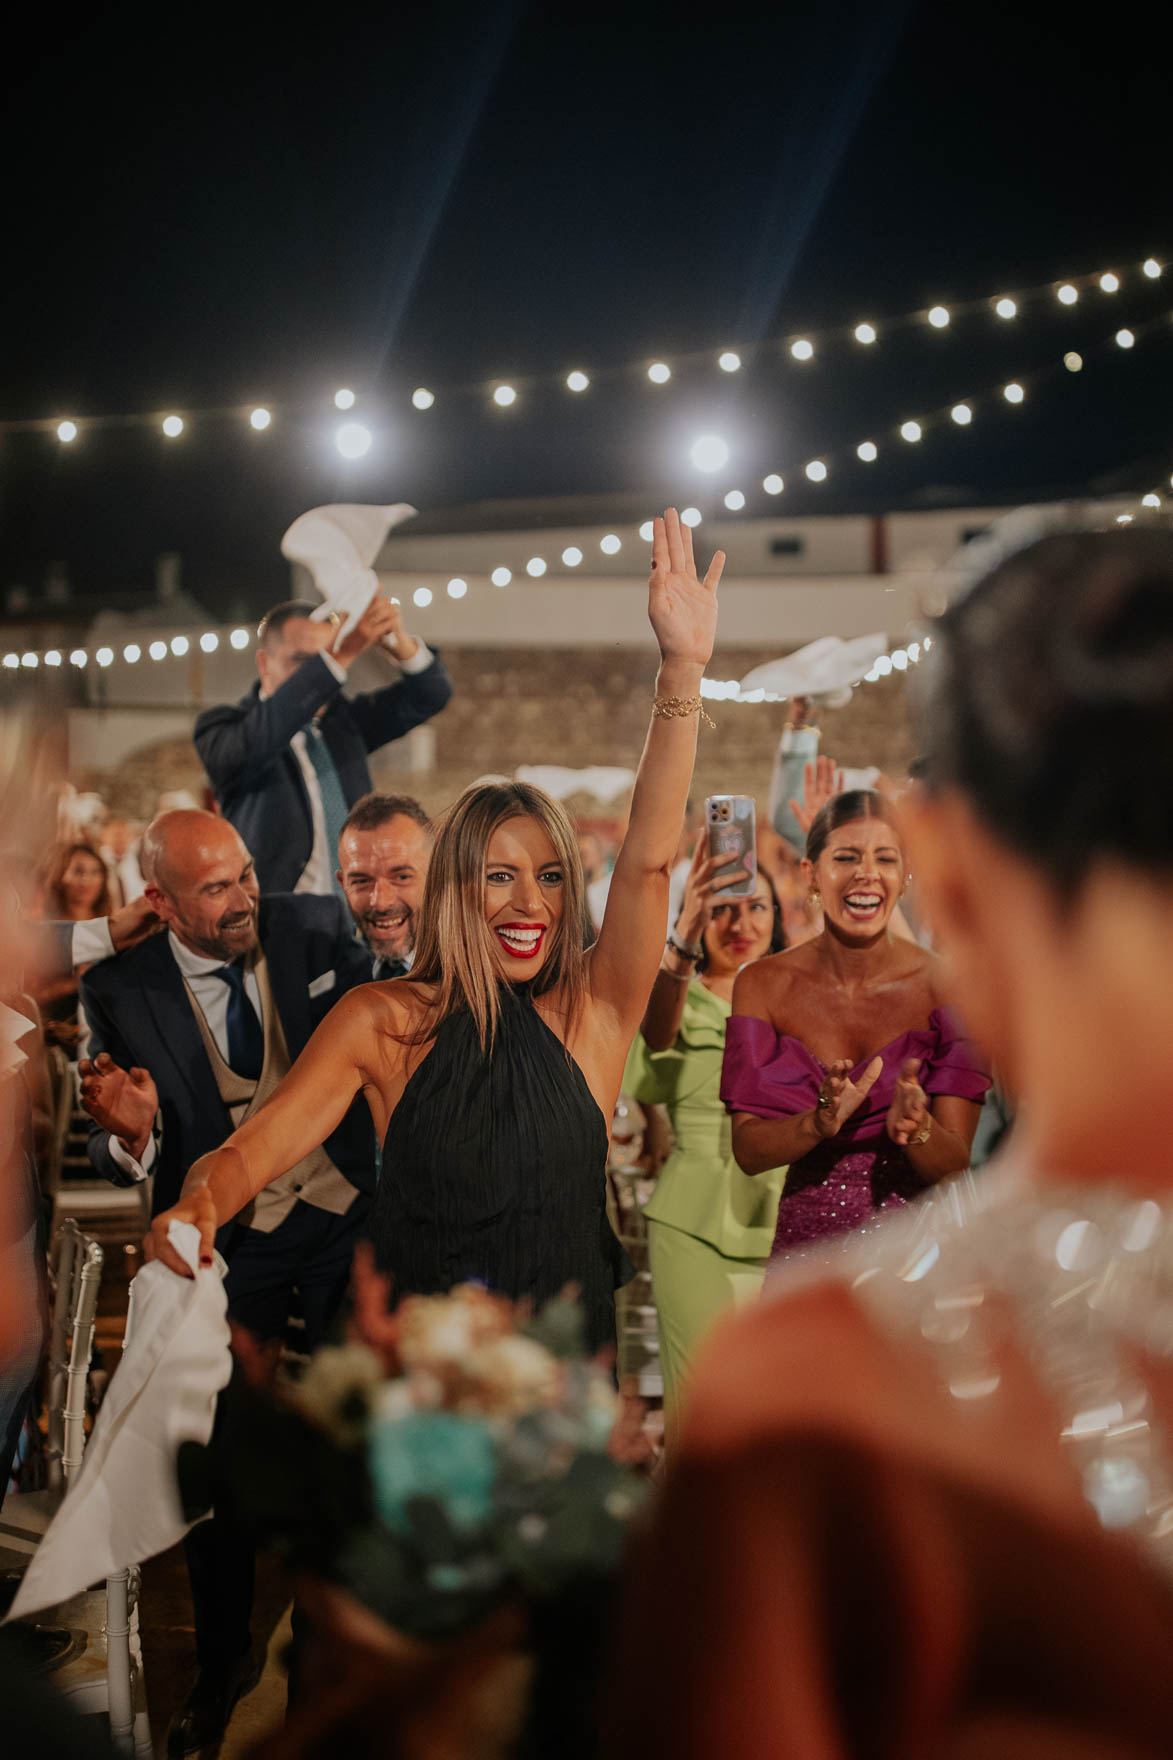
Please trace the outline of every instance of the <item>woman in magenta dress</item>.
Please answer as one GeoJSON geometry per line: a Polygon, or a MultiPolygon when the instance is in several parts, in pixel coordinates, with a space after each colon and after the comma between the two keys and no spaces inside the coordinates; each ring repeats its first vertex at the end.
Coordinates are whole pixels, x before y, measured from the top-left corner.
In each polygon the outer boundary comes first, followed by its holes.
{"type": "Polygon", "coordinates": [[[803,872],[823,912],[824,928],[816,938],[746,967],[736,980],[720,1092],[733,1118],[733,1150],[738,1163],[748,1175],[788,1165],[773,1248],[774,1257],[865,1225],[878,1212],[906,1204],[939,1180],[968,1168],[971,1145],[989,1075],[940,997],[938,957],[892,934],[889,923],[908,880],[901,838],[888,801],[871,790],[836,795],[823,806],[810,829],[803,872]]]}

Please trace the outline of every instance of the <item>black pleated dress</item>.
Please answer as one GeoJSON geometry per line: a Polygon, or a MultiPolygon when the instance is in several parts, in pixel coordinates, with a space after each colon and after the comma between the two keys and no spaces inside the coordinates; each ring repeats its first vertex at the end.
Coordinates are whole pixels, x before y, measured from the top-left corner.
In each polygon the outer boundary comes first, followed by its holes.
{"type": "Polygon", "coordinates": [[[633,1272],[609,1224],[605,1204],[606,1123],[580,1069],[534,1007],[527,987],[501,986],[501,1018],[491,1052],[482,1052],[474,1020],[465,1011],[448,1017],[438,1029],[433,1047],[410,1079],[389,1123],[383,1149],[382,1171],[368,1226],[380,1269],[392,1276],[392,1297],[447,1291],[461,1282],[478,1281],[495,1293],[542,1303],[572,1281],[580,1287],[591,1349],[615,1341],[614,1292],[633,1272]]]}

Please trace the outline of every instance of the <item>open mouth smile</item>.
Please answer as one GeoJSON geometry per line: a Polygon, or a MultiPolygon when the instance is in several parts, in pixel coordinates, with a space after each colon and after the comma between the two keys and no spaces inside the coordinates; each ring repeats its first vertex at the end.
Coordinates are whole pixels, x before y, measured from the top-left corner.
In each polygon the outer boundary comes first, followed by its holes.
{"type": "Polygon", "coordinates": [[[847,913],[852,919],[863,922],[872,921],[880,914],[884,906],[884,898],[880,893],[860,891],[844,895],[843,904],[847,913]]]}
{"type": "Polygon", "coordinates": [[[494,927],[494,932],[510,957],[527,961],[536,957],[542,946],[546,930],[545,925],[511,923],[494,927]]]}

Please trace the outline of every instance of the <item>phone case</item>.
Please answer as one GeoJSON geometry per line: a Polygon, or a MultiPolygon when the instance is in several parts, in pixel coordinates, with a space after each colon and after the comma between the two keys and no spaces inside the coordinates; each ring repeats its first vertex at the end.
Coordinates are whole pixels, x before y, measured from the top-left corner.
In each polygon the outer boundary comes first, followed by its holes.
{"type": "Polygon", "coordinates": [[[713,855],[728,855],[730,867],[734,870],[744,869],[747,873],[747,880],[719,888],[720,893],[730,898],[751,897],[757,887],[755,798],[743,795],[718,795],[706,798],[705,807],[709,852],[713,855]]]}

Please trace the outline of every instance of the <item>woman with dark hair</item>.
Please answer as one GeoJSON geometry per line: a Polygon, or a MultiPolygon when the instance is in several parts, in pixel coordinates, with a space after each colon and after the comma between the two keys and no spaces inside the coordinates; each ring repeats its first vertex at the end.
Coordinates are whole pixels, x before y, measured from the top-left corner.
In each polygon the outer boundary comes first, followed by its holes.
{"type": "Polygon", "coordinates": [[[648,612],[662,655],[648,736],[598,940],[584,952],[586,921],[582,870],[572,824],[562,808],[539,790],[514,783],[475,784],[455,803],[438,832],[429,868],[411,977],[361,987],[338,1002],[267,1105],[189,1172],[180,1204],[155,1218],[146,1250],[183,1276],[191,1274],[166,1237],[174,1217],[199,1224],[202,1260],[211,1263],[214,1230],[330,1133],[361,1089],[385,1150],[370,1226],[378,1260],[396,1294],[433,1293],[473,1279],[504,1295],[542,1300],[577,1282],[593,1345],[614,1338],[614,1289],[627,1267],[604,1209],[608,1133],[627,1054],[651,989],[666,928],[669,877],[693,766],[703,670],[713,648],[721,552],[698,579],[689,531],[672,509],[655,522],[648,612]]]}
{"type": "Polygon", "coordinates": [[[981,1181],[952,1181],[830,1263],[815,1263],[724,1328],[695,1369],[680,1453],[632,1585],[627,1628],[615,1647],[625,1666],[608,1754],[618,1760],[655,1750],[683,1760],[851,1760],[864,1756],[949,1756],[951,1760],[1152,1760],[1169,1754],[1173,1715],[1173,1183],[1168,1099],[1173,1027],[1173,533],[1136,529],[1048,537],[998,566],[934,626],[924,718],[925,788],[902,815],[917,875],[968,1019],[1020,1101],[1023,1128],[981,1181]],[[662,1655],[672,1668],[672,1694],[647,1695],[662,1655]]]}
{"type": "Polygon", "coordinates": [[[908,880],[903,842],[889,801],[873,790],[835,794],[819,811],[810,827],[802,872],[823,915],[823,931],[807,942],[747,968],[736,981],[720,1094],[733,1116],[732,1151],[748,1176],[788,1165],[773,1250],[775,1256],[861,1226],[880,1211],[904,1204],[940,1179],[968,1168],[970,1148],[989,1078],[942,1001],[937,956],[893,934],[890,923],[908,880]]]}
{"type": "Polygon", "coordinates": [[[780,905],[769,878],[759,871],[752,896],[723,900],[721,889],[744,878],[743,872],[730,873],[727,859],[709,857],[703,833],[692,857],[678,917],[668,939],[641,1028],[627,1061],[623,1089],[639,1102],[666,1104],[675,1142],[646,1209],[650,1268],[657,1316],[666,1419],[671,1440],[685,1374],[698,1341],[725,1309],[751,1300],[759,1293],[773,1238],[782,1170],[751,1181],[737,1166],[732,1154],[729,1119],[719,1095],[721,1065],[735,979],[742,966],[784,946],[780,905]]]}
{"type": "MultiPolygon", "coordinates": [[[[107,868],[98,853],[84,840],[54,845],[42,866],[42,914],[46,919],[79,923],[111,915],[112,905],[107,868]]],[[[46,1038],[61,1045],[71,1058],[75,1056],[79,1037],[77,972],[43,982],[34,992],[44,1018],[46,1038]]]]}

